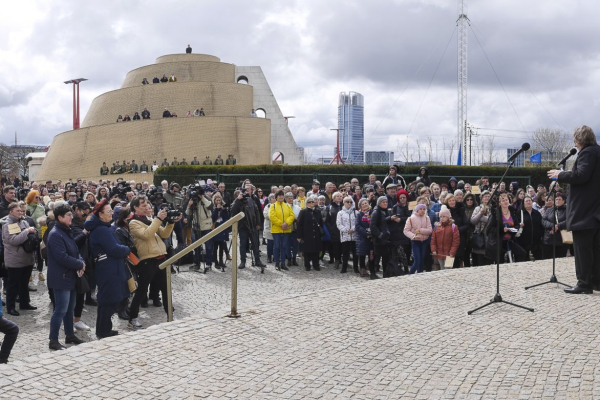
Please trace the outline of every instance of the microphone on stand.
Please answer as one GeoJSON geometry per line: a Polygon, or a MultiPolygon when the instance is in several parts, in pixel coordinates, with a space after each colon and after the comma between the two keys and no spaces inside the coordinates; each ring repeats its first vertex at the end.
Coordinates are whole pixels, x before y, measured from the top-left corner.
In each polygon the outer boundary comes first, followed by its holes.
{"type": "Polygon", "coordinates": [[[561,165],[565,166],[566,162],[569,158],[577,153],[577,149],[576,148],[572,148],[569,152],[569,154],[562,159],[558,164],[559,167],[561,165]]]}
{"type": "Polygon", "coordinates": [[[511,163],[512,162],[521,154],[526,151],[530,149],[530,147],[531,147],[529,143],[524,143],[521,148],[516,152],[508,159],[507,163],[511,163]]]}

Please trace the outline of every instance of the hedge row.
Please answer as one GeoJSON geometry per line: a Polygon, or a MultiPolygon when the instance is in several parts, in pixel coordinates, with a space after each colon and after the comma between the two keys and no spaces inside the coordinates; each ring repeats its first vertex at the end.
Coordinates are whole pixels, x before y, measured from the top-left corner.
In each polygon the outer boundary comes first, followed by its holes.
{"type": "MultiPolygon", "coordinates": [[[[361,183],[366,182],[369,174],[374,173],[381,180],[388,174],[389,166],[350,165],[241,165],[227,166],[202,165],[198,166],[175,166],[161,167],[154,173],[154,182],[156,186],[163,180],[187,185],[199,179],[211,179],[224,182],[230,187],[237,184],[242,180],[248,178],[256,185],[267,187],[271,185],[290,184],[295,183],[309,187],[313,179],[318,179],[323,187],[328,180],[337,184],[349,181],[352,177],[357,177],[361,183]]],[[[426,166],[433,181],[440,182],[446,182],[453,176],[473,184],[482,176],[489,176],[491,182],[498,181],[504,172],[506,168],[483,166],[465,166],[434,165],[426,166]]],[[[523,187],[528,184],[536,185],[540,183],[548,185],[549,181],[546,175],[547,168],[512,168],[505,179],[506,183],[516,181],[523,187]]],[[[419,166],[400,167],[400,174],[408,181],[412,181],[418,174],[419,166]]]]}

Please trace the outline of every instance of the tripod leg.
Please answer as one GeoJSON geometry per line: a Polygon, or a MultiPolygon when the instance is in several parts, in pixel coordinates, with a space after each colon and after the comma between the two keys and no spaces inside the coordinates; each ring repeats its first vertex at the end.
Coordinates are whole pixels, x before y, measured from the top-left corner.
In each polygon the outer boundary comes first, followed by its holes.
{"type": "Polygon", "coordinates": [[[477,308],[467,312],[468,315],[470,315],[475,312],[484,308],[496,302],[492,300],[492,301],[489,302],[477,308]]]}
{"type": "Polygon", "coordinates": [[[523,288],[526,290],[547,284],[552,283],[551,281],[546,281],[548,282],[544,282],[530,286],[523,288]]]}
{"type": "Polygon", "coordinates": [[[513,306],[516,307],[521,308],[527,310],[531,312],[534,312],[534,309],[532,308],[527,307],[516,304],[503,300],[502,301],[502,302],[513,306]]]}

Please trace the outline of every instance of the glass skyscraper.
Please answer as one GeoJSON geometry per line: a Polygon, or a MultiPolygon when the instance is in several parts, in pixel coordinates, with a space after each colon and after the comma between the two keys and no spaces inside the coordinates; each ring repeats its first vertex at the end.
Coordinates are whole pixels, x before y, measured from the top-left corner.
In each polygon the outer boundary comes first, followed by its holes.
{"type": "Polygon", "coordinates": [[[338,118],[338,128],[344,130],[340,132],[340,154],[345,163],[352,164],[364,164],[364,99],[361,94],[354,92],[347,93],[343,92],[339,95],[338,118]]]}

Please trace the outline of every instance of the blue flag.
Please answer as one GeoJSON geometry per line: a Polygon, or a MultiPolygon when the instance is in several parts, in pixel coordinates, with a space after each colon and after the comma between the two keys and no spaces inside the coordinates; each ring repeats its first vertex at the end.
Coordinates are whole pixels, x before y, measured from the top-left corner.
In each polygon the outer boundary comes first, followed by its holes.
{"type": "Polygon", "coordinates": [[[539,152],[535,154],[534,153],[531,157],[530,155],[530,162],[532,163],[541,164],[542,160],[542,154],[543,153],[539,152]]]}
{"type": "Polygon", "coordinates": [[[457,165],[460,166],[462,165],[462,146],[460,146],[459,149],[458,154],[457,165]]]}

